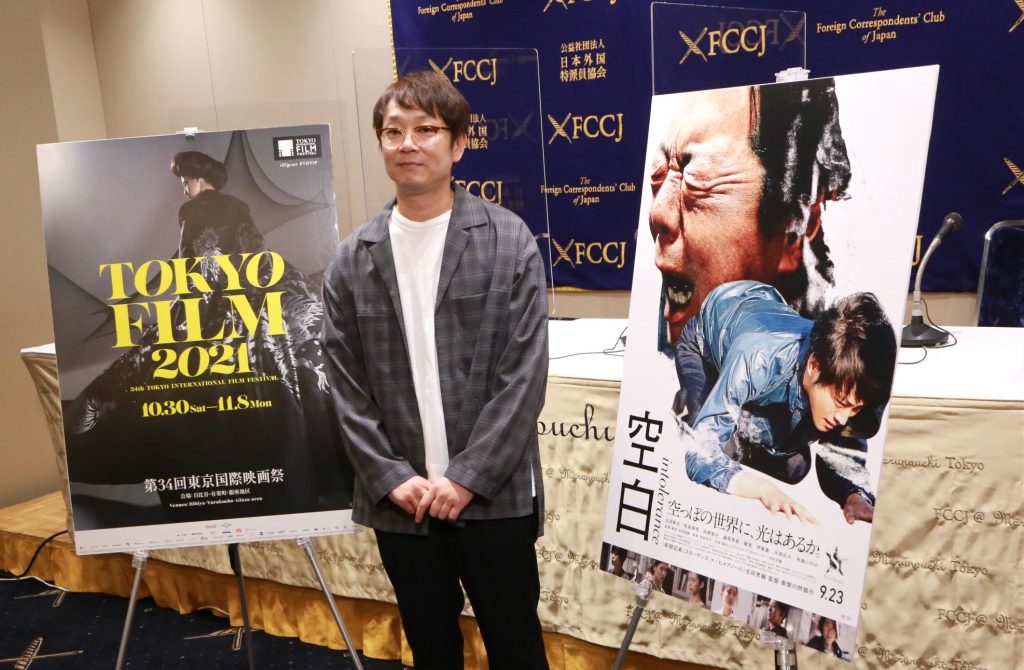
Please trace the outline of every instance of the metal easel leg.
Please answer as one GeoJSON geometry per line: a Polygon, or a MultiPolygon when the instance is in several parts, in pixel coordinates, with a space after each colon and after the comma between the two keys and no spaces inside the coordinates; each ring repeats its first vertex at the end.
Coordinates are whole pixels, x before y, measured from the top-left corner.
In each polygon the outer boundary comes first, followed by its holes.
{"type": "Polygon", "coordinates": [[[354,665],[357,670],[364,670],[357,651],[354,646],[331,593],[322,574],[312,546],[312,538],[303,537],[296,540],[297,544],[303,548],[312,566],[333,616],[352,659],[354,665]]]}
{"type": "Polygon", "coordinates": [[[647,604],[651,593],[651,583],[645,580],[635,586],[636,599],[633,614],[617,656],[613,665],[613,670],[621,670],[624,661],[630,644],[640,619],[647,604]]]}
{"type": "Polygon", "coordinates": [[[777,635],[773,641],[775,665],[775,670],[798,670],[796,646],[793,641],[777,635]]]}
{"type": "Polygon", "coordinates": [[[124,658],[131,628],[135,606],[143,572],[148,558],[148,552],[145,550],[136,550],[133,555],[132,564],[135,569],[135,573],[120,645],[115,667],[115,670],[121,670],[123,667],[124,658]]]}
{"type": "Polygon", "coordinates": [[[256,670],[255,655],[251,626],[244,583],[244,579],[240,561],[238,543],[232,543],[228,545],[229,560],[233,571],[237,577],[243,618],[243,629],[248,655],[249,666],[250,670],[256,670]]]}

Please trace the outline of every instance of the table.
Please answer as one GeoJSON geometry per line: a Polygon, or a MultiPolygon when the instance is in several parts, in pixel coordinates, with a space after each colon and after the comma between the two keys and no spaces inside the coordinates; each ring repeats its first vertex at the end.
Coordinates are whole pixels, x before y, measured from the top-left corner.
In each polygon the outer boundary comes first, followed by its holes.
{"type": "MultiPolygon", "coordinates": [[[[1024,329],[951,328],[959,343],[954,347],[929,351],[927,359],[916,365],[899,365],[896,377],[856,655],[859,667],[1012,668],[1024,660],[1024,574],[1024,333],[1024,329]]],[[[632,593],[628,582],[604,573],[600,564],[601,537],[622,366],[620,337],[624,334],[626,320],[551,321],[551,360],[546,403],[538,424],[548,505],[544,536],[536,545],[542,585],[540,615],[546,632],[607,647],[618,647],[628,622],[632,593]]],[[[723,668],[771,667],[771,651],[748,629],[722,627],[718,616],[656,593],[634,639],[633,650],[723,668]]],[[[377,602],[394,602],[370,533],[321,539],[319,559],[334,594],[377,602]]],[[[315,586],[302,552],[291,542],[243,544],[240,552],[246,574],[289,586],[315,586]]],[[[231,575],[225,551],[217,547],[153,552],[154,559],[231,575]]],[[[25,355],[42,394],[56,394],[53,358],[37,353],[25,355]]],[[[799,662],[803,668],[846,668],[845,662],[804,651],[799,662]]],[[[576,667],[588,667],[612,657],[581,646],[576,667]]],[[[918,360],[922,350],[902,350],[900,361],[918,360]]],[[[286,603],[279,601],[278,616],[288,616],[286,603]]],[[[50,421],[54,404],[43,397],[50,421]]],[[[395,632],[393,621],[380,629],[395,632]]]]}
{"type": "MultiPolygon", "coordinates": [[[[950,328],[958,344],[942,349],[901,349],[894,383],[885,453],[865,587],[860,633],[854,653],[862,667],[1010,668],[1024,665],[1024,465],[1024,328],[950,328]]],[[[656,594],[651,613],[639,627],[633,648],[657,655],[731,668],[772,666],[768,654],[736,631],[721,630],[713,616],[656,594]],[[681,637],[680,628],[696,634],[681,637]]],[[[548,401],[542,417],[574,417],[578,427],[587,406],[596,408],[586,428],[614,426],[615,387],[601,388],[607,381],[621,377],[622,358],[585,354],[552,361],[548,401]]],[[[588,640],[612,645],[624,622],[623,597],[614,586],[570,571],[562,583],[579,581],[583,588],[565,595],[568,601],[583,597],[581,632],[588,640]]],[[[575,324],[552,324],[552,353],[600,350],[598,345],[617,340],[626,321],[581,320],[575,324]]],[[[588,478],[607,477],[609,456],[601,441],[573,439],[552,447],[548,462],[566,462],[569,453],[589,449],[600,467],[586,471],[588,478]]],[[[599,519],[577,527],[577,547],[593,548],[600,534],[599,519]]],[[[802,653],[801,667],[842,668],[845,663],[816,654],[802,653]]],[[[564,547],[567,541],[555,534],[555,543],[564,547]]]]}

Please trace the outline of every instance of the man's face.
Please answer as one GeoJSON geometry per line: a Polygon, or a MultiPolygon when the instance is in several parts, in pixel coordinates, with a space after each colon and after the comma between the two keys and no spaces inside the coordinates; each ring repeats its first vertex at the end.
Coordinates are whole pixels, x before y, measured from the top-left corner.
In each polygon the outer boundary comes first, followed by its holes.
{"type": "Polygon", "coordinates": [[[777,626],[781,625],[785,618],[785,614],[775,601],[771,601],[769,605],[768,614],[768,621],[773,626],[777,626]]]}
{"type": "Polygon", "coordinates": [[[723,591],[723,599],[726,605],[727,605],[731,608],[734,607],[736,602],[738,593],[736,587],[728,586],[723,591]]]}
{"type": "Polygon", "coordinates": [[[420,147],[413,139],[412,131],[416,126],[429,125],[442,127],[446,125],[443,120],[418,108],[406,109],[391,101],[385,111],[381,127],[394,127],[406,131],[405,141],[395,149],[382,148],[386,172],[395,184],[399,197],[421,195],[449,188],[453,164],[461,159],[466,143],[466,136],[456,138],[453,145],[449,130],[441,131],[431,140],[420,147]]]}
{"type": "Polygon", "coordinates": [[[611,564],[613,568],[617,570],[621,568],[623,563],[623,559],[621,555],[617,553],[611,553],[611,564]]]}
{"type": "Polygon", "coordinates": [[[674,345],[684,324],[697,313],[706,295],[720,283],[741,279],[752,279],[772,283],[777,279],[783,236],[767,239],[761,234],[757,218],[764,171],[750,144],[750,112],[749,89],[737,88],[686,96],[675,111],[659,155],[652,163],[650,226],[656,249],[655,264],[662,275],[666,301],[665,315],[674,345]]]}
{"type": "Polygon", "coordinates": [[[203,187],[206,183],[205,180],[192,177],[180,177],[183,188],[184,195],[190,199],[197,197],[202,191],[210,187],[203,187]]]}
{"type": "Polygon", "coordinates": [[[844,396],[836,387],[818,383],[818,379],[820,375],[818,363],[813,353],[809,359],[802,380],[802,386],[807,396],[815,429],[821,432],[827,432],[846,425],[851,418],[860,412],[864,404],[857,394],[856,387],[844,396]]]}

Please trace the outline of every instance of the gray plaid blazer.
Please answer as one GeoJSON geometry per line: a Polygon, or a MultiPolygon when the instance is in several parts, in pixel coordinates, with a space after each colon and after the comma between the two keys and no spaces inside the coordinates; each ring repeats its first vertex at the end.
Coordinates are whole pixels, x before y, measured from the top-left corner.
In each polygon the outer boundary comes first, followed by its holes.
{"type": "MultiPolygon", "coordinates": [[[[540,254],[530,231],[517,215],[457,188],[443,252],[435,310],[435,339],[450,463],[445,476],[476,493],[460,518],[470,520],[521,517],[533,513],[533,482],[536,486],[538,529],[543,525],[543,489],[536,428],[545,393],[548,359],[545,280],[540,254]]],[[[324,346],[346,449],[356,471],[353,516],[355,522],[385,531],[424,534],[427,529],[387,499],[389,491],[415,474],[426,476],[422,431],[406,345],[402,309],[388,228],[393,202],[342,242],[324,276],[324,346]]]]}

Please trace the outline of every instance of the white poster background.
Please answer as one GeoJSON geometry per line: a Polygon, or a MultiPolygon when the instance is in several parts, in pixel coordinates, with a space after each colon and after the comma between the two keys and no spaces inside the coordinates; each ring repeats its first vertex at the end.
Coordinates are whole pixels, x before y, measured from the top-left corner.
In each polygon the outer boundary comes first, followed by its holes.
{"type": "MultiPolygon", "coordinates": [[[[759,501],[737,498],[691,482],[685,474],[682,442],[670,407],[679,385],[672,360],[657,350],[661,277],[654,265],[654,246],[649,227],[651,165],[673,111],[686,93],[653,97],[624,368],[604,537],[606,542],[739,587],[833,619],[846,626],[857,627],[871,527],[869,523],[846,524],[840,507],[821,492],[813,465],[804,480],[791,486],[775,481],[784,492],[813,512],[820,524],[816,527],[769,512],[759,501]],[[654,492],[649,541],[635,532],[616,530],[624,486],[636,483],[654,492]],[[651,419],[662,422],[660,438],[643,462],[658,466],[658,474],[623,464],[637,459],[640,451],[632,447],[630,416],[643,417],[648,411],[651,419]],[[755,538],[715,529],[715,514],[741,519],[755,538]],[[794,539],[782,546],[756,540],[761,528],[794,539]],[[684,527],[679,513],[672,514],[672,503],[692,516],[684,527]],[[829,562],[828,553],[841,564],[841,573],[829,562]],[[789,546],[802,543],[805,551],[789,546]]],[[[835,77],[841,127],[851,163],[852,176],[846,201],[828,202],[823,215],[823,229],[835,266],[836,285],[828,300],[857,291],[875,292],[897,330],[902,322],[919,210],[939,67],[931,66],[835,77]]],[[[867,466],[879,501],[898,492],[877,491],[886,426],[885,419],[877,435],[868,441],[867,466]]]]}

